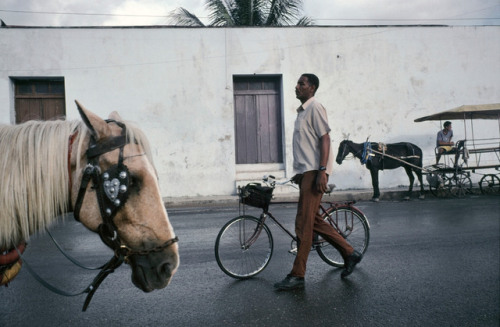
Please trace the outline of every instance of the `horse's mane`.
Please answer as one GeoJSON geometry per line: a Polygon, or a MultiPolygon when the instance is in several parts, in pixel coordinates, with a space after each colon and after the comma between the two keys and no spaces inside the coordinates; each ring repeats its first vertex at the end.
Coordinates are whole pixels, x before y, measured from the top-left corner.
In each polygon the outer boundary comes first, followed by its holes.
{"type": "MultiPolygon", "coordinates": [[[[70,206],[70,193],[68,163],[68,144],[70,136],[78,131],[78,141],[74,145],[78,144],[78,158],[88,145],[83,144],[89,131],[82,121],[58,121],[31,121],[18,125],[0,125],[0,249],[9,248],[28,238],[31,234],[42,230],[56,220],[59,215],[68,211],[70,206]]],[[[150,147],[142,131],[132,125],[127,124],[127,136],[129,140],[136,140],[138,144],[142,145],[150,162],[152,163],[150,147]]]]}

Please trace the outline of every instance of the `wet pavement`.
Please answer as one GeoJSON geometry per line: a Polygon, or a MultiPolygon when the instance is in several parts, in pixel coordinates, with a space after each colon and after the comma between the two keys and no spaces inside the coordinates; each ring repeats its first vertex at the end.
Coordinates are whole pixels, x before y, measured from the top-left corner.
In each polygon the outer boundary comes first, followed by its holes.
{"type": "MultiPolygon", "coordinates": [[[[130,279],[130,268],[124,265],[106,279],[95,294],[87,312],[81,312],[85,296],[65,297],[54,294],[42,286],[23,268],[18,277],[6,288],[0,288],[0,326],[302,326],[319,325],[342,326],[498,326],[500,317],[500,197],[474,195],[461,199],[437,199],[430,196],[425,200],[372,202],[360,201],[356,204],[368,217],[371,227],[370,245],[364,259],[347,280],[340,280],[341,270],[328,266],[313,252],[309,258],[305,289],[291,292],[275,292],[272,285],[283,278],[290,270],[294,257],[288,253],[291,240],[273,224],[269,224],[275,241],[273,258],[267,268],[253,279],[240,281],[228,277],[218,268],[214,255],[215,237],[224,223],[238,214],[238,204],[217,203],[208,207],[179,207],[169,209],[170,219],[180,240],[181,264],[169,287],[146,294],[134,287],[130,279]]],[[[96,273],[75,267],[61,255],[46,234],[31,238],[25,257],[29,264],[48,281],[71,293],[86,288],[96,273]]],[[[89,232],[70,217],[50,230],[66,251],[86,264],[96,266],[108,260],[112,253],[101,242],[98,236],[89,232]]],[[[288,228],[293,229],[295,204],[272,205],[271,210],[288,228]]],[[[257,209],[248,209],[247,214],[259,214],[257,209]]]]}

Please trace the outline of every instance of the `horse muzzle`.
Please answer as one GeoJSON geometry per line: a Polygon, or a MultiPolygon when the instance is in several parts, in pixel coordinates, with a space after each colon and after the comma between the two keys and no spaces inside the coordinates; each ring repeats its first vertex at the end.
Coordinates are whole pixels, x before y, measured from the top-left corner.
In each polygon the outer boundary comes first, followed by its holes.
{"type": "Polygon", "coordinates": [[[177,270],[179,263],[179,257],[177,251],[172,247],[159,252],[152,252],[144,255],[140,254],[134,254],[128,257],[128,262],[132,269],[132,281],[134,285],[145,292],[150,292],[156,289],[161,289],[166,287],[177,270]]]}

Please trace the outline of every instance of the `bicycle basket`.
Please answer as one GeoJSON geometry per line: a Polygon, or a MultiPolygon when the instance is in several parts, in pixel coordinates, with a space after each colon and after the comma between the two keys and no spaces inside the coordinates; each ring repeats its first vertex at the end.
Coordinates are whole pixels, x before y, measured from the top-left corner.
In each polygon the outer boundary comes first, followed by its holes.
{"type": "Polygon", "coordinates": [[[270,203],[272,198],[272,194],[274,189],[271,187],[263,186],[259,183],[251,183],[239,188],[239,195],[241,203],[251,206],[260,208],[267,209],[270,203]]]}

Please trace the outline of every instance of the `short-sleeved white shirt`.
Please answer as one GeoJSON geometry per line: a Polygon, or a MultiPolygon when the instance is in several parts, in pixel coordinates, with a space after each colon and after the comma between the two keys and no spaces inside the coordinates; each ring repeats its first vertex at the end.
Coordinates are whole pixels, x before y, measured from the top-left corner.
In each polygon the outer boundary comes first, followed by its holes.
{"type": "Polygon", "coordinates": [[[447,135],[446,133],[445,135],[441,129],[437,134],[436,145],[436,147],[439,147],[440,145],[439,143],[440,141],[445,142],[450,142],[450,141],[453,136],[453,130],[448,131],[447,135]]]}
{"type": "MultiPolygon", "coordinates": [[[[329,126],[326,110],[313,96],[297,109],[297,117],[295,123],[293,138],[293,157],[294,159],[293,166],[295,173],[304,173],[313,170],[318,170],[320,166],[320,148],[321,144],[320,140],[323,135],[328,134],[331,130],[329,126]]],[[[330,146],[328,162],[326,168],[326,173],[331,175],[333,168],[333,154],[330,146]]]]}

